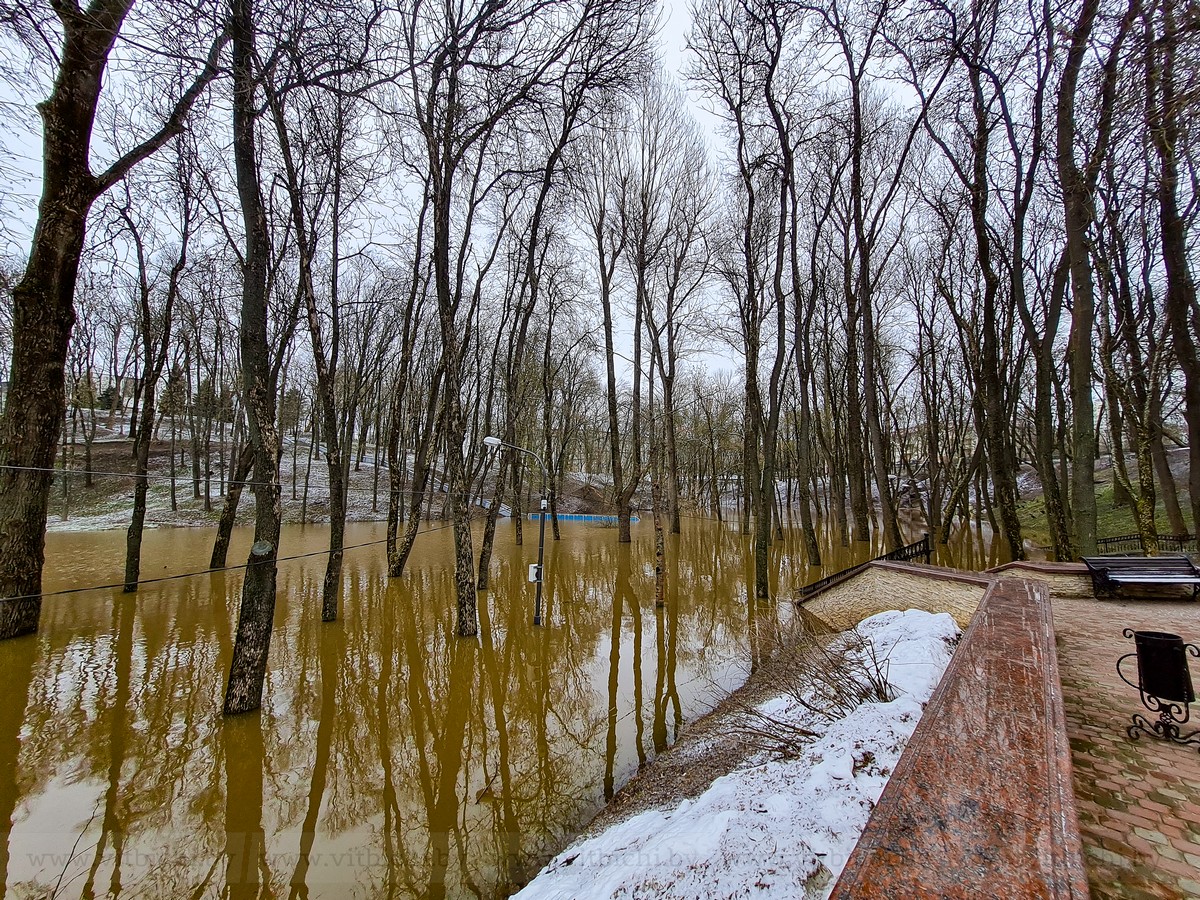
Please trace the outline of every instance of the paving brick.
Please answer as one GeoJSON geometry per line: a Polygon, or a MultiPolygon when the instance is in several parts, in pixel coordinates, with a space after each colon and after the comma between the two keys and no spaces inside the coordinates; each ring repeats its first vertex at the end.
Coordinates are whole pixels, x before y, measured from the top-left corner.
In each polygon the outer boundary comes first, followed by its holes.
{"type": "MultiPolygon", "coordinates": [[[[1133,641],[1122,637],[1122,628],[1176,632],[1189,642],[1200,642],[1200,604],[1187,601],[1098,601],[1087,597],[1065,596],[1056,591],[1052,598],[1067,728],[1073,761],[1076,796],[1091,894],[1097,898],[1200,898],[1200,756],[1195,747],[1173,746],[1146,734],[1133,741],[1125,734],[1134,713],[1147,714],[1136,691],[1116,678],[1116,659],[1133,651],[1133,641]]],[[[1129,662],[1124,670],[1135,671],[1129,662]]]]}

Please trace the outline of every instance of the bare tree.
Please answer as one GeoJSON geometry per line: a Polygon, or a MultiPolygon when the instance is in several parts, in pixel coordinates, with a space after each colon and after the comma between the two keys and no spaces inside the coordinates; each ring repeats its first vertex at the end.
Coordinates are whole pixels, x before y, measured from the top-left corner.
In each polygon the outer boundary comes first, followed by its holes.
{"type": "Polygon", "coordinates": [[[257,120],[260,113],[256,95],[260,78],[255,59],[256,18],[253,0],[233,0],[230,26],[233,54],[233,154],[244,227],[243,276],[241,314],[241,361],[255,485],[255,531],[243,584],[237,630],[224,704],[225,715],[256,711],[261,705],[276,597],[276,575],[282,512],[279,473],[280,440],[276,427],[277,367],[273,366],[268,330],[269,301],[267,280],[270,257],[270,238],[259,178],[257,120]]]}
{"type": "MultiPolygon", "coordinates": [[[[133,5],[133,0],[95,0],[84,10],[73,4],[53,4],[57,22],[30,37],[32,52],[52,60],[56,70],[52,92],[39,106],[43,124],[43,183],[37,223],[26,268],[13,293],[13,328],[23,339],[14,346],[7,401],[0,423],[0,460],[6,466],[0,478],[0,602],[0,639],[36,631],[39,617],[46,514],[57,438],[66,408],[63,375],[71,329],[75,321],[74,292],[89,211],[94,201],[179,132],[193,104],[218,73],[218,60],[226,39],[223,30],[211,43],[204,58],[168,82],[156,82],[157,89],[174,98],[165,113],[99,174],[92,173],[91,138],[110,54],[133,5]],[[56,31],[60,47],[49,44],[56,31]]],[[[196,9],[159,6],[157,11],[195,17],[196,9]]]]}
{"type": "Polygon", "coordinates": [[[135,211],[133,194],[126,188],[124,203],[114,204],[114,213],[133,248],[137,266],[136,281],[143,363],[140,423],[134,438],[134,503],[127,539],[124,592],[136,592],[140,572],[141,548],[149,483],[149,458],[156,412],[156,390],[167,360],[174,323],[174,310],[179,293],[181,276],[187,266],[189,246],[196,228],[197,210],[191,171],[194,161],[188,147],[181,139],[176,141],[174,184],[170,188],[176,199],[178,220],[173,224],[177,246],[163,250],[158,261],[152,261],[153,247],[149,242],[142,211],[135,211]]]}
{"type": "Polygon", "coordinates": [[[1056,105],[1057,146],[1056,158],[1063,199],[1066,237],[1066,253],[1073,301],[1069,347],[1072,418],[1072,506],[1080,555],[1095,555],[1097,544],[1094,474],[1096,451],[1095,416],[1092,395],[1094,379],[1092,341],[1095,330],[1095,295],[1094,274],[1087,234],[1094,217],[1094,192],[1105,158],[1110,148],[1120,51],[1134,20],[1140,0],[1131,1],[1110,44],[1101,67],[1097,92],[1098,109],[1093,141],[1082,163],[1077,159],[1077,128],[1080,79],[1091,44],[1100,8],[1100,0],[1083,0],[1071,29],[1056,105]]]}

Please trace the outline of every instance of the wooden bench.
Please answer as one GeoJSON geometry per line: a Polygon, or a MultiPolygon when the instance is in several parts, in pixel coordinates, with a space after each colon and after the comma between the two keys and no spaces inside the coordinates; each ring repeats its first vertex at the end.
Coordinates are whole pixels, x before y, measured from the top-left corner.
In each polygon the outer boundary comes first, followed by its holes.
{"type": "Polygon", "coordinates": [[[1114,597],[1124,586],[1146,586],[1169,585],[1191,587],[1193,600],[1200,594],[1200,571],[1187,556],[1161,556],[1157,557],[1092,557],[1083,559],[1091,576],[1095,595],[1099,597],[1114,597]]]}

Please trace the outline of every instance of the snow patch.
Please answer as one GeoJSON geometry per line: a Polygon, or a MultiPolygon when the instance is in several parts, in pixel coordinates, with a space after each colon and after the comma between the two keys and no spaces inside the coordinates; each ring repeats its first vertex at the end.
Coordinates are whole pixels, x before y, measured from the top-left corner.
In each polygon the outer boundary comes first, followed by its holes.
{"type": "Polygon", "coordinates": [[[911,610],[886,612],[867,619],[857,629],[879,660],[887,660],[888,674],[898,698],[888,703],[864,703],[846,717],[826,725],[815,721],[802,706],[784,695],[767,701],[758,708],[773,717],[825,729],[798,758],[771,761],[745,768],[715,780],[704,794],[668,810],[651,810],[616,824],[556,856],[518,896],[522,900],[566,900],[583,897],[618,900],[757,897],[819,898],[827,896],[846,862],[950,658],[958,629],[950,615],[911,610]]]}

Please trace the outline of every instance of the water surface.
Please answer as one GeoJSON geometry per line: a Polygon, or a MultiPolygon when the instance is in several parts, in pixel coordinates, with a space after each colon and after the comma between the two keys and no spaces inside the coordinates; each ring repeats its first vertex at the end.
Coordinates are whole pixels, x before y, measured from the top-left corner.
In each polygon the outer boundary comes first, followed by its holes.
{"type": "MultiPolygon", "coordinates": [[[[547,540],[545,627],[532,626],[533,592],[524,575],[536,555],[536,529],[526,528],[526,546],[515,546],[510,522],[499,528],[491,592],[480,596],[478,641],[454,638],[451,536],[445,528],[420,536],[403,579],[386,578],[380,525],[350,526],[347,544],[370,544],[347,552],[340,622],[320,623],[320,594],[328,529],[285,527],[281,553],[317,555],[283,564],[263,712],[231,720],[220,715],[236,620],[240,572],[162,580],[128,596],[115,589],[47,598],[39,635],[0,644],[0,822],[11,821],[11,834],[0,833],[0,896],[125,897],[494,897],[520,884],[648,760],[671,744],[681,727],[746,679],[763,637],[789,618],[791,603],[749,603],[747,538],[713,521],[687,520],[683,535],[667,541],[667,603],[653,605],[653,533],[648,521],[635,526],[633,545],[618,545],[615,529],[563,522],[561,541],[547,540]]],[[[46,592],[121,581],[124,532],[49,534],[46,592]]],[[[161,578],[205,569],[212,533],[188,528],[147,532],[142,577],[161,578]]],[[[798,537],[789,530],[774,552],[782,591],[871,554],[870,547],[829,549],[824,573],[807,571],[798,537]]],[[[229,560],[245,559],[250,533],[238,531],[229,560]]]]}

